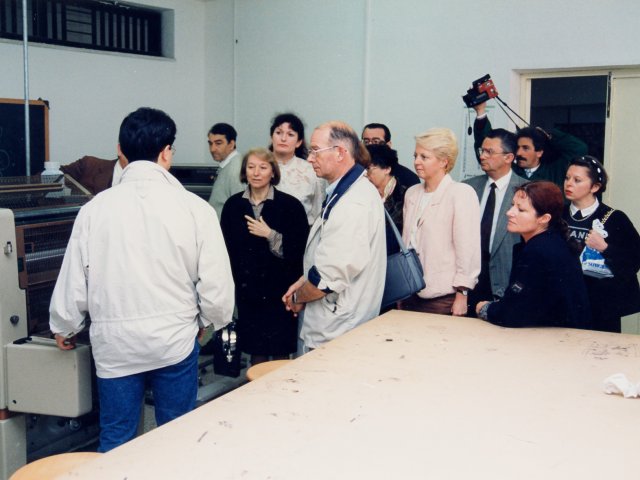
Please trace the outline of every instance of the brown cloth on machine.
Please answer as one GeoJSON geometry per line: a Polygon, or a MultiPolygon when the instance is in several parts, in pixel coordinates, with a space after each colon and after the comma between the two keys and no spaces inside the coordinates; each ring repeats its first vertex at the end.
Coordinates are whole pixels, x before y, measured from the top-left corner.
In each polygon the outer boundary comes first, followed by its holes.
{"type": "Polygon", "coordinates": [[[71,164],[60,166],[61,171],[71,176],[94,195],[111,187],[114,170],[117,160],[106,160],[91,156],[85,156],[71,164]]]}

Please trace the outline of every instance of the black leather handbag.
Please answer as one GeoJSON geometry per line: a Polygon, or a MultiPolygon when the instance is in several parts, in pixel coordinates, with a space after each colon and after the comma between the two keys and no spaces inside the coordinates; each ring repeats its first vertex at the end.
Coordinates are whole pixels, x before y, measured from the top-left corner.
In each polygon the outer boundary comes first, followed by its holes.
{"type": "Polygon", "coordinates": [[[425,288],[425,284],[423,270],[417,254],[414,249],[407,249],[403,242],[400,233],[385,208],[386,221],[392,229],[400,248],[399,252],[392,254],[387,257],[387,264],[385,284],[381,307],[383,308],[393,304],[398,301],[405,299],[417,292],[425,288]]]}

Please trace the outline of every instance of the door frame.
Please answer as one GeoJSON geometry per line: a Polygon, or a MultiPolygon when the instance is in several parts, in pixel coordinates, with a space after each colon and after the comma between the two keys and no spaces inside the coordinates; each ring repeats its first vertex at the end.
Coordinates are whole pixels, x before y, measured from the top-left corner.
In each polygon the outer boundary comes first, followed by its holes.
{"type": "MultiPolygon", "coordinates": [[[[614,113],[610,108],[612,82],[617,78],[623,78],[636,77],[640,76],[640,66],[613,66],[608,67],[573,69],[549,69],[534,71],[517,71],[518,80],[516,83],[520,93],[516,92],[520,112],[522,112],[521,116],[529,123],[530,118],[531,98],[531,81],[535,79],[548,78],[589,76],[600,75],[609,77],[607,96],[607,114],[605,120],[604,158],[600,159],[606,165],[610,164],[612,127],[611,117],[614,113]]],[[[607,202],[610,199],[606,191],[603,195],[603,201],[607,202]]],[[[615,179],[610,179],[610,185],[615,187],[615,179]]]]}
{"type": "MultiPolygon", "coordinates": [[[[615,116],[614,106],[611,101],[611,93],[615,87],[615,80],[625,78],[640,78],[640,66],[633,67],[620,67],[585,69],[565,70],[560,69],[531,72],[516,72],[519,76],[519,81],[514,82],[520,89],[515,98],[519,98],[519,106],[525,120],[529,121],[530,117],[531,97],[531,80],[542,78],[573,77],[581,76],[604,75],[608,76],[607,97],[607,111],[605,120],[604,156],[602,160],[605,165],[613,165],[612,152],[613,126],[614,122],[612,120],[615,116]]],[[[640,314],[634,314],[622,318],[622,333],[629,333],[640,334],[640,314]]],[[[607,188],[602,197],[605,203],[609,202],[611,193],[615,191],[616,179],[614,175],[610,180],[607,188]]]]}

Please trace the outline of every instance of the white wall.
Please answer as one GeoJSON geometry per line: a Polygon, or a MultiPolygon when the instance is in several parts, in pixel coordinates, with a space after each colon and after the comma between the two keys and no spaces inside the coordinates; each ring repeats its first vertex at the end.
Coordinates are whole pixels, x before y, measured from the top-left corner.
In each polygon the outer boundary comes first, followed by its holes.
{"type": "Polygon", "coordinates": [[[213,66],[211,72],[218,83],[212,79],[207,81],[207,90],[215,93],[215,99],[207,104],[207,112],[211,119],[210,123],[232,119],[239,133],[238,142],[241,151],[259,145],[268,146],[270,120],[277,112],[296,111],[310,127],[328,119],[339,118],[355,125],[361,121],[364,45],[364,3],[360,1],[326,0],[322,2],[289,1],[285,0],[250,1],[214,0],[209,3],[208,60],[213,66]],[[225,58],[234,63],[228,64],[233,72],[230,78],[224,64],[219,61],[225,58]],[[222,31],[236,34],[231,42],[227,38],[219,39],[222,31]],[[232,112],[218,104],[223,98],[232,106],[232,112]],[[235,57],[229,58],[229,47],[235,48],[235,57]],[[227,16],[235,12],[235,18],[227,16]]]}
{"type": "MultiPolygon", "coordinates": [[[[490,72],[503,99],[516,109],[518,104],[518,71],[640,64],[638,20],[640,16],[640,3],[635,0],[567,0],[563,1],[483,0],[472,2],[453,2],[429,0],[329,0],[322,2],[294,0],[212,0],[208,4],[208,32],[235,32],[235,39],[226,38],[217,46],[210,33],[206,55],[218,70],[232,69],[233,79],[210,89],[231,106],[232,112],[222,108],[227,118],[235,118],[242,149],[267,143],[269,120],[275,112],[291,109],[303,116],[309,130],[319,123],[331,119],[343,119],[359,130],[366,122],[377,121],[389,124],[402,162],[410,166],[414,135],[432,126],[448,126],[462,137],[466,112],[460,97],[475,79],[490,72]],[[235,41],[235,63],[221,61],[235,41]],[[225,15],[212,15],[223,10],[225,15]]],[[[500,112],[493,112],[496,126],[511,127],[500,112]]],[[[207,105],[206,115],[216,122],[219,106],[207,105]]]]}
{"type": "MultiPolygon", "coordinates": [[[[205,23],[205,55],[204,59],[205,71],[205,94],[204,101],[207,130],[215,123],[222,122],[235,124],[234,84],[235,80],[235,33],[234,29],[235,13],[233,0],[217,0],[207,3],[205,23]]],[[[206,130],[202,136],[206,139],[206,130]]]]}
{"type": "MultiPolygon", "coordinates": [[[[101,53],[89,50],[29,45],[30,99],[42,98],[50,102],[50,159],[66,164],[85,155],[93,155],[105,158],[115,158],[119,125],[125,115],[141,106],[150,106],[164,110],[176,121],[178,129],[176,162],[201,162],[207,160],[206,151],[203,147],[202,132],[205,128],[204,113],[204,60],[205,56],[204,27],[205,4],[200,0],[144,0],[137,3],[175,10],[175,42],[173,59],[160,59],[141,56],[101,53]]],[[[3,73],[0,77],[0,97],[24,98],[22,43],[2,41],[0,47],[3,73]]]]}
{"type": "MultiPolygon", "coordinates": [[[[309,131],[324,120],[343,119],[359,130],[366,122],[379,121],[389,124],[403,164],[411,165],[414,135],[432,126],[447,126],[463,137],[465,111],[460,97],[475,78],[490,72],[503,98],[515,108],[519,104],[518,71],[640,64],[638,20],[640,16],[640,3],[635,0],[537,0],[477,0],[473,2],[450,2],[439,0],[190,0],[142,0],[137,3],[175,10],[175,59],[152,59],[54,47],[30,46],[31,97],[50,100],[51,159],[66,163],[87,154],[114,158],[118,126],[125,114],[144,104],[164,109],[177,121],[178,132],[176,163],[211,162],[206,148],[206,131],[214,122],[227,121],[238,127],[240,150],[268,143],[269,121],[275,113],[290,109],[302,115],[309,131]]],[[[22,46],[15,42],[0,42],[3,73],[0,77],[0,97],[22,98],[22,46]]],[[[494,112],[495,126],[509,126],[501,112],[494,112]]]]}

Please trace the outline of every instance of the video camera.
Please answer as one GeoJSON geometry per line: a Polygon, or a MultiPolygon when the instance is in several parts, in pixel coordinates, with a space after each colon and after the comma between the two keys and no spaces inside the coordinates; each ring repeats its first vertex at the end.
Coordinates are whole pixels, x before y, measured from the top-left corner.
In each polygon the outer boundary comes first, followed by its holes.
{"type": "Polygon", "coordinates": [[[489,74],[488,74],[472,82],[472,88],[467,90],[467,94],[461,97],[469,109],[499,95],[489,74]]]}

